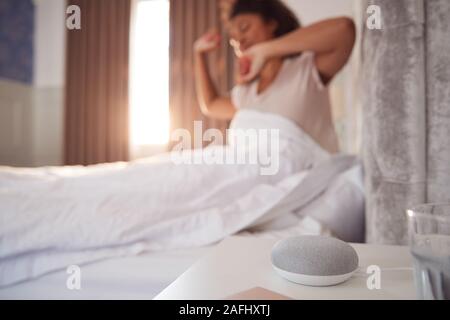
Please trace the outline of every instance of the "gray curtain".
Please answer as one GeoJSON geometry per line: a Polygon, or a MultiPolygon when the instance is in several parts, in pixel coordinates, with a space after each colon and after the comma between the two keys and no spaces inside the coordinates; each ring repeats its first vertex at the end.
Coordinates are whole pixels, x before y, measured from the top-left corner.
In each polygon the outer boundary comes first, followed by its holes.
{"type": "Polygon", "coordinates": [[[363,110],[363,152],[367,196],[366,201],[366,240],[371,243],[400,244],[407,244],[407,226],[405,209],[416,204],[427,202],[450,202],[450,0],[373,0],[366,2],[365,10],[370,3],[381,7],[382,19],[382,30],[372,30],[363,27],[362,44],[362,94],[361,99],[363,110]]]}

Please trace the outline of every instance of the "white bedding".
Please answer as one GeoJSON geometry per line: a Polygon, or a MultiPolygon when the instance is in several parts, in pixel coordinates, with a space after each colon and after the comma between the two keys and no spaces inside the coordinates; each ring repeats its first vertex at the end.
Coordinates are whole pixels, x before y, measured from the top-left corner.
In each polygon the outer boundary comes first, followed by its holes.
{"type": "MultiPolygon", "coordinates": [[[[327,187],[341,175],[359,166],[355,158],[342,156],[331,157],[290,121],[274,115],[245,110],[239,112],[232,124],[235,128],[271,127],[280,129],[280,171],[274,176],[262,176],[258,165],[175,165],[167,154],[140,161],[83,167],[73,167],[26,169],[0,168],[0,287],[31,279],[52,271],[65,269],[68,265],[75,264],[81,265],[105,259],[136,255],[140,253],[206,246],[247,228],[271,228],[289,215],[302,216],[302,210],[312,203],[320,203],[320,197],[326,194],[327,187]]],[[[192,151],[193,157],[208,157],[216,146],[202,151],[192,151]]],[[[349,201],[359,198],[361,191],[354,189],[349,201]]],[[[358,211],[361,204],[359,200],[353,204],[358,211]]]]}
{"type": "MultiPolygon", "coordinates": [[[[70,275],[64,270],[56,271],[32,280],[5,287],[0,288],[0,299],[64,299],[75,300],[79,299],[126,300],[143,300],[152,299],[176,279],[199,259],[211,251],[215,244],[207,246],[183,249],[144,253],[134,256],[113,258],[88,264],[81,267],[81,290],[69,290],[66,285],[67,280],[70,275]]],[[[289,228],[279,230],[260,232],[243,231],[238,234],[242,236],[270,238],[279,238],[303,234],[328,234],[318,222],[311,219],[300,220],[289,228]]]]}
{"type": "Polygon", "coordinates": [[[147,253],[141,255],[109,259],[81,266],[80,290],[69,290],[66,285],[67,280],[70,275],[64,270],[56,271],[33,280],[5,287],[0,289],[0,299],[87,299],[126,300],[130,299],[137,300],[152,299],[192,265],[197,260],[210,250],[212,246],[204,247],[147,253]]]}

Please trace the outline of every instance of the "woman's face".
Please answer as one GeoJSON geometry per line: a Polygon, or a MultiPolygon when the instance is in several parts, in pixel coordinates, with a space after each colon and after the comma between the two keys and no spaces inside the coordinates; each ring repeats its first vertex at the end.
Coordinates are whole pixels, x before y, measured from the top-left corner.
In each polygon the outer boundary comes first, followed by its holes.
{"type": "Polygon", "coordinates": [[[237,53],[245,51],[253,45],[273,39],[275,30],[277,26],[275,21],[265,22],[263,18],[257,14],[247,13],[245,14],[239,14],[230,20],[229,29],[229,33],[231,40],[231,44],[237,53]]]}

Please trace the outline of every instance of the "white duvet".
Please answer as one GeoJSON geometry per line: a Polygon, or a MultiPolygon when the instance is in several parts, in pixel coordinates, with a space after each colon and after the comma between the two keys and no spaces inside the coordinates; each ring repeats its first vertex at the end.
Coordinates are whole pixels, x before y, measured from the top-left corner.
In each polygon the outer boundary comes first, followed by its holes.
{"type": "MultiPolygon", "coordinates": [[[[272,228],[279,222],[293,214],[298,217],[318,204],[327,191],[344,173],[359,170],[359,164],[353,157],[343,156],[331,157],[290,121],[279,116],[242,109],[232,122],[232,128],[276,128],[280,130],[280,144],[279,171],[276,175],[263,176],[257,164],[211,164],[175,165],[169,153],[134,162],[106,164],[86,167],[76,166],[69,167],[23,168],[0,167],[0,287],[27,280],[75,264],[83,264],[107,258],[136,254],[148,251],[208,245],[242,230],[272,228]]],[[[358,211],[361,207],[362,191],[354,187],[345,201],[348,208],[358,211]]],[[[194,157],[207,157],[217,148],[228,148],[217,146],[191,152],[194,157]]],[[[322,207],[316,210],[320,217],[327,214],[322,207]]]]}

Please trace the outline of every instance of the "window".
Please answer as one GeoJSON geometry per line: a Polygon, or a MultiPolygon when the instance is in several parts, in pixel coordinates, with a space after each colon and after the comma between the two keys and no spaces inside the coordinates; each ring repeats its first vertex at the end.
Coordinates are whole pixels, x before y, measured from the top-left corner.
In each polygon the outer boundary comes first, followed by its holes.
{"type": "Polygon", "coordinates": [[[136,8],[136,12],[132,36],[130,56],[130,135],[132,151],[147,146],[165,146],[169,140],[169,31],[169,0],[138,0],[136,8]]]}

